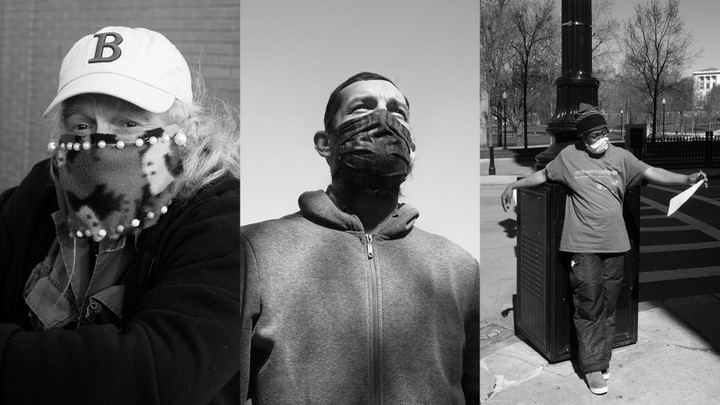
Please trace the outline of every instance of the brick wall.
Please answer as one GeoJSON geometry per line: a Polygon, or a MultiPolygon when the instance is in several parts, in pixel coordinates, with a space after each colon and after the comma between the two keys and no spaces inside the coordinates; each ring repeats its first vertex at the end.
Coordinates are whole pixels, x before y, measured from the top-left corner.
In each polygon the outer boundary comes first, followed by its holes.
{"type": "Polygon", "coordinates": [[[239,19],[239,0],[0,0],[0,191],[17,184],[36,162],[49,156],[47,149],[47,126],[41,116],[57,90],[59,68],[63,57],[77,40],[106,26],[117,25],[148,28],[162,33],[178,47],[192,69],[200,71],[211,94],[233,104],[239,104],[239,19]]]}

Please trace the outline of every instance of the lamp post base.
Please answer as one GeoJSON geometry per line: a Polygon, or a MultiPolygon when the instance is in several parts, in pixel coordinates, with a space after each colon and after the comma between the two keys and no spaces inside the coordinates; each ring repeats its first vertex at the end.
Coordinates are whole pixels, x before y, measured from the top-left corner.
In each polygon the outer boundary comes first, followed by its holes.
{"type": "Polygon", "coordinates": [[[543,168],[559,154],[561,150],[577,141],[575,122],[550,122],[546,128],[547,133],[552,136],[552,143],[547,149],[535,156],[536,163],[535,169],[539,170],[543,168]]]}

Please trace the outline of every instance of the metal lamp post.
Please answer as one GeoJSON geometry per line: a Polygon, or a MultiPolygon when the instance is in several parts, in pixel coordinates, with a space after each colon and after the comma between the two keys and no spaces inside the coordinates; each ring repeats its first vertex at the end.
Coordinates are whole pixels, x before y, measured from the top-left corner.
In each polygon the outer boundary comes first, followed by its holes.
{"type": "Polygon", "coordinates": [[[621,139],[624,139],[624,135],[623,131],[624,127],[623,113],[624,113],[623,109],[620,110],[621,118],[620,123],[621,135],[621,139]]]}
{"type": "Polygon", "coordinates": [[[678,113],[680,113],[682,118],[682,123],[680,127],[680,131],[682,135],[685,135],[686,133],[686,115],[684,111],[682,111],[678,113]]]}
{"type": "Polygon", "coordinates": [[[507,95],[506,91],[503,91],[502,95],[503,101],[503,132],[503,149],[507,149],[507,143],[506,132],[507,120],[506,107],[507,99],[507,95]]]}
{"type": "Polygon", "coordinates": [[[664,98],[662,99],[663,113],[662,132],[663,139],[665,136],[665,109],[666,99],[664,98]]]}
{"type": "Polygon", "coordinates": [[[502,146],[502,115],[501,117],[502,111],[502,104],[501,106],[502,100],[500,99],[498,100],[497,109],[497,115],[498,119],[497,124],[497,146],[502,146]]]}
{"type": "Polygon", "coordinates": [[[708,111],[707,113],[707,117],[708,127],[707,131],[711,131],[711,111],[708,111]]]}
{"type": "Polygon", "coordinates": [[[556,79],[556,104],[555,113],[546,128],[546,132],[553,137],[552,143],[547,149],[536,156],[536,170],[543,168],[559,154],[562,149],[578,140],[575,116],[581,103],[586,103],[594,106],[598,106],[598,96],[599,80],[592,76],[592,17],[591,0],[561,0],[561,68],[562,76],[556,79]]]}

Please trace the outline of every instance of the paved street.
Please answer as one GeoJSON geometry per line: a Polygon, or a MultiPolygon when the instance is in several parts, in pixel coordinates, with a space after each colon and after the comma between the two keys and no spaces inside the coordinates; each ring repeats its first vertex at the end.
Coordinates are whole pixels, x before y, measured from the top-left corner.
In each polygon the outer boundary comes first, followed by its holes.
{"type": "Polygon", "coordinates": [[[669,199],[685,188],[652,186],[643,187],[641,198],[640,273],[640,300],[651,300],[720,292],[720,203],[720,178],[710,180],[708,188],[703,187],[677,212],[670,217],[666,216],[669,199]]]}

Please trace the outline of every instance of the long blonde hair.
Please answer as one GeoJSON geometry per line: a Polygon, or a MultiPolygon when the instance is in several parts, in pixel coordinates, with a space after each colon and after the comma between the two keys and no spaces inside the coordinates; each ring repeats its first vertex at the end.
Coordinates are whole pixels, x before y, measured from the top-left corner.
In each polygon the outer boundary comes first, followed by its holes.
{"type": "Polygon", "coordinates": [[[177,180],[179,185],[179,198],[188,198],[195,194],[198,190],[215,180],[227,174],[239,178],[240,174],[240,144],[239,121],[239,108],[228,104],[223,101],[208,95],[202,78],[199,74],[195,74],[193,80],[193,102],[190,106],[177,100],[173,106],[166,114],[175,119],[183,128],[183,123],[195,123],[195,131],[188,131],[188,141],[186,147],[181,149],[181,155],[183,163],[183,171],[177,180]]]}

